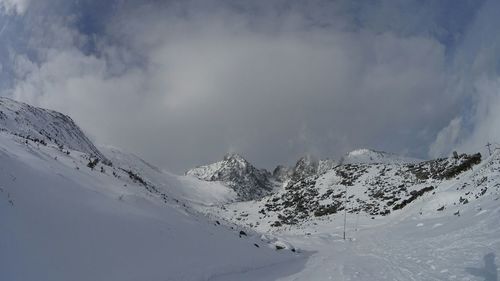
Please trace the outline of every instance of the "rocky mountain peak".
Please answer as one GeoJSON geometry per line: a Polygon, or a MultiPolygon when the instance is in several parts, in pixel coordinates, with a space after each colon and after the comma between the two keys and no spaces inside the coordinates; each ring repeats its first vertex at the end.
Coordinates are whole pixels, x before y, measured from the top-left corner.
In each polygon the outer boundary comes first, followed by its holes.
{"type": "Polygon", "coordinates": [[[303,178],[312,175],[316,174],[318,171],[319,164],[319,160],[316,158],[310,155],[306,155],[306,156],[300,158],[293,169],[292,178],[303,178]]]}
{"type": "Polygon", "coordinates": [[[271,174],[266,170],[256,168],[240,155],[235,153],[229,153],[224,156],[223,160],[215,163],[197,167],[186,172],[186,175],[193,176],[201,180],[210,181],[218,181],[231,188],[236,191],[240,200],[251,200],[260,198],[270,193],[273,187],[271,180],[271,174]]]}
{"type": "Polygon", "coordinates": [[[236,153],[228,153],[224,156],[223,160],[227,162],[228,164],[237,165],[242,168],[245,169],[249,164],[249,162],[240,155],[236,153]]]}
{"type": "Polygon", "coordinates": [[[274,169],[272,174],[273,178],[280,182],[283,182],[287,180],[290,176],[292,172],[290,168],[283,165],[279,165],[274,169]]]}

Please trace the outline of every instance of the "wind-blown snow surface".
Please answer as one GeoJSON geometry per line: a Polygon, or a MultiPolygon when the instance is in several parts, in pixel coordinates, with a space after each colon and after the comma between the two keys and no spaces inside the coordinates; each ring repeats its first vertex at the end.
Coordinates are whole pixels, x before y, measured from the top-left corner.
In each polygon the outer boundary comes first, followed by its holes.
{"type": "Polygon", "coordinates": [[[0,280],[217,280],[226,276],[283,263],[290,264],[279,275],[297,273],[304,261],[299,254],[288,251],[276,251],[256,234],[246,229],[248,236],[239,236],[240,229],[233,229],[208,220],[170,197],[161,198],[128,178],[126,173],[116,168],[103,166],[104,172],[99,171],[100,165],[93,170],[85,166],[89,156],[76,151],[70,151],[69,155],[61,151],[55,146],[38,146],[33,142],[0,131],[0,280]]]}

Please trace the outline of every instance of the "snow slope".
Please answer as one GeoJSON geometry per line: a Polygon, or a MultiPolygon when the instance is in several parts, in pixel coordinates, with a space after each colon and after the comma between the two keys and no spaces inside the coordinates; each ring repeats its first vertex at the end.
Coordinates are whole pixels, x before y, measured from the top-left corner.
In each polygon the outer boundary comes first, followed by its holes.
{"type": "Polygon", "coordinates": [[[235,200],[237,195],[235,191],[219,182],[206,182],[190,176],[178,176],[162,170],[149,163],[132,153],[127,152],[111,146],[101,146],[99,148],[109,160],[110,159],[114,166],[131,171],[140,175],[153,185],[159,191],[164,193],[177,200],[181,203],[188,204],[193,207],[218,205],[235,200]]]}
{"type": "Polygon", "coordinates": [[[89,156],[80,152],[71,150],[69,155],[52,146],[37,146],[34,142],[0,131],[0,280],[217,280],[227,275],[290,261],[298,266],[287,269],[290,274],[298,270],[303,260],[299,255],[290,251],[277,251],[258,235],[250,231],[242,236],[238,234],[241,228],[233,229],[214,222],[179,204],[169,197],[165,198],[149,190],[120,169],[103,166],[104,171],[100,172],[100,165],[92,169],[86,167],[89,156]]]}
{"type": "Polygon", "coordinates": [[[401,156],[396,154],[379,151],[368,149],[357,149],[346,154],[343,158],[342,163],[347,164],[372,164],[376,163],[380,164],[409,163],[413,163],[421,161],[421,160],[413,158],[401,156]]]}
{"type": "Polygon", "coordinates": [[[39,108],[4,97],[0,97],[0,130],[6,131],[36,140],[63,146],[67,148],[87,153],[92,155],[103,161],[107,160],[102,154],[86,136],[70,117],[55,111],[39,108]]]}

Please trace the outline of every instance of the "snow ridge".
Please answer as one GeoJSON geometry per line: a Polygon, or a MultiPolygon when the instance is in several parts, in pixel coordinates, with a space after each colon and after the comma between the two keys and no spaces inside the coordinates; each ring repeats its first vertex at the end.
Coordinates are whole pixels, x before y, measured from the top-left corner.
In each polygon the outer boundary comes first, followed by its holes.
{"type": "Polygon", "coordinates": [[[383,163],[387,164],[392,163],[413,163],[421,161],[421,160],[413,158],[401,156],[396,154],[380,151],[370,149],[362,148],[363,149],[358,149],[350,152],[345,155],[343,159],[342,163],[349,164],[368,164],[383,163]]]}
{"type": "Polygon", "coordinates": [[[106,158],[94,145],[74,122],[70,117],[55,111],[39,108],[4,97],[0,97],[0,130],[5,131],[27,138],[53,144],[82,152],[87,153],[104,162],[109,162],[106,158]]]}

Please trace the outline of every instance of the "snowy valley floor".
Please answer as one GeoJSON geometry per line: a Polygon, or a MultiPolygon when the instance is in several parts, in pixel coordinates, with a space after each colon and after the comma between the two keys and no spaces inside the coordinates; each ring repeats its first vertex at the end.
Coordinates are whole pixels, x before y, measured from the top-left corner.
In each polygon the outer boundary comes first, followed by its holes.
{"type": "MultiPolygon", "coordinates": [[[[280,276],[279,271],[287,267],[286,265],[254,271],[241,275],[218,279],[216,280],[475,280],[498,281],[498,255],[500,248],[500,208],[498,200],[486,200],[463,211],[460,217],[445,213],[438,217],[426,217],[418,212],[381,219],[360,218],[357,232],[352,224],[348,229],[347,241],[342,240],[342,219],[337,217],[337,223],[316,224],[305,228],[311,235],[305,235],[304,231],[290,231],[276,235],[292,244],[299,249],[313,252],[306,262],[305,267],[298,272],[288,276],[280,276]]],[[[349,219],[354,223],[355,217],[349,219]]]]}
{"type": "Polygon", "coordinates": [[[358,231],[350,230],[347,242],[341,239],[341,227],[336,228],[335,232],[319,227],[318,232],[305,239],[302,235],[284,235],[286,239],[299,248],[318,251],[309,258],[305,270],[281,280],[478,280],[497,281],[497,265],[495,260],[500,248],[500,209],[496,200],[490,204],[486,203],[481,211],[469,210],[459,217],[421,218],[417,215],[403,218],[396,222],[387,221],[377,226],[361,224],[358,231]]]}

